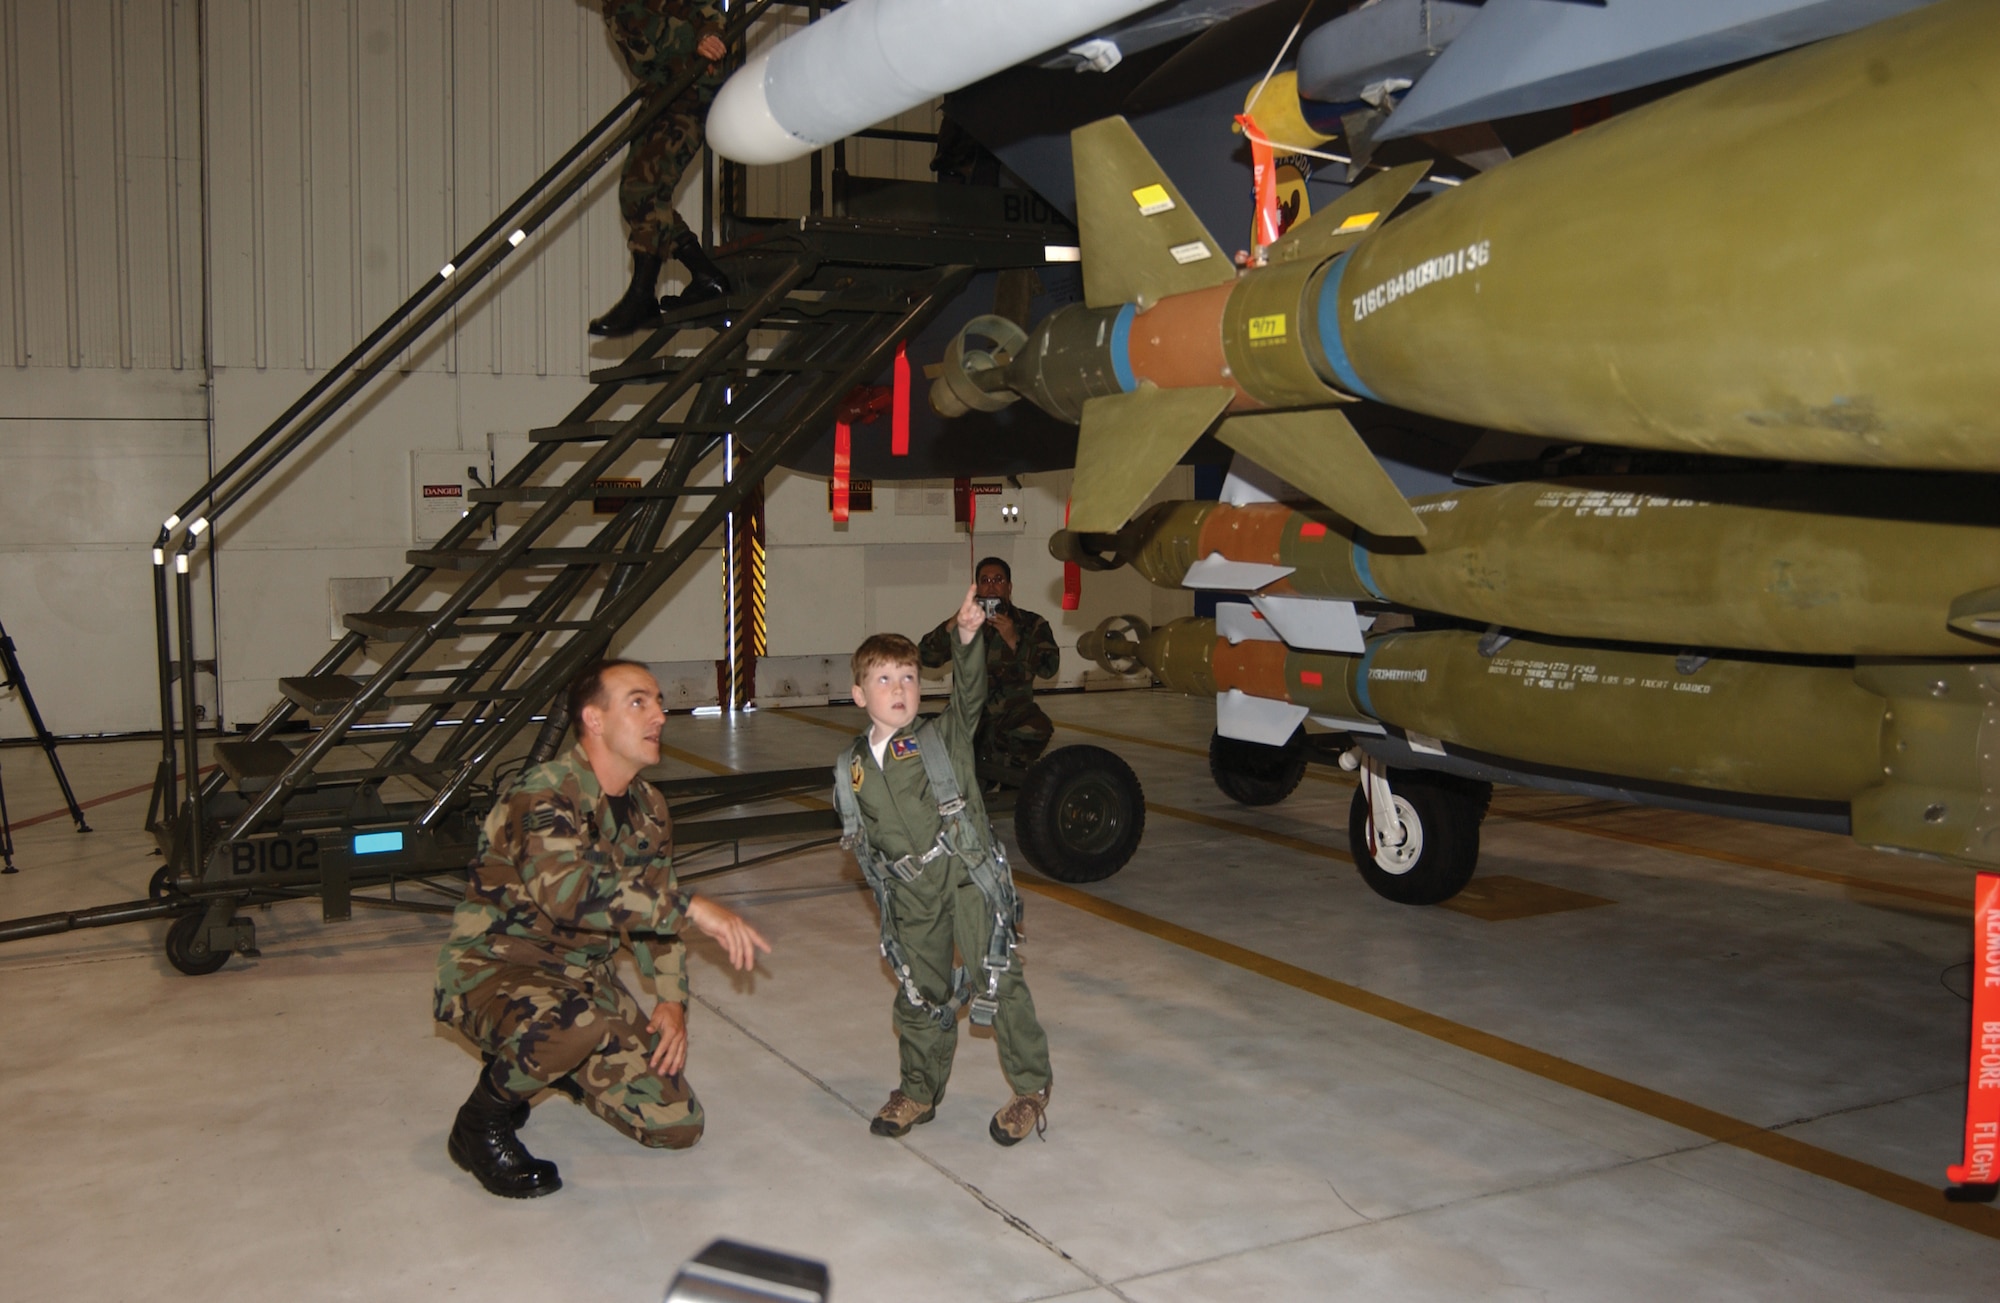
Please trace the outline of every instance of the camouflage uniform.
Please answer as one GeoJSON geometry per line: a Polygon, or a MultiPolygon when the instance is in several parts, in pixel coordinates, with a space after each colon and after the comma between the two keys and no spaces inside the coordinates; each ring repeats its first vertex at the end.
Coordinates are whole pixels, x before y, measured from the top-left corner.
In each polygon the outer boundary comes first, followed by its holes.
{"type": "MultiPolygon", "coordinates": [[[[1034,679],[1055,677],[1059,669],[1060,652],[1048,622],[1042,616],[1008,605],[1002,609],[1015,623],[1018,644],[1012,649],[990,623],[981,629],[985,641],[988,695],[974,748],[978,760],[1023,767],[1037,759],[1047,747],[1055,726],[1034,701],[1034,679]]],[[[922,665],[938,669],[951,663],[956,640],[954,616],[927,635],[918,647],[922,665]]]]}
{"type": "Polygon", "coordinates": [[[628,246],[635,254],[668,256],[674,237],[689,230],[673,206],[673,195],[688,164],[703,145],[703,119],[724,77],[694,52],[703,35],[723,35],[724,17],[718,0],[603,0],[603,17],[633,76],[653,89],[667,87],[698,65],[700,74],[695,83],[657,117],[648,132],[635,139],[628,150],[619,188],[620,209],[628,231],[628,246]]]}
{"type": "Polygon", "coordinates": [[[705,1119],[685,1078],[656,1076],[647,1061],[659,1038],[646,1030],[647,1017],[613,971],[618,952],[626,947],[665,999],[688,1000],[684,948],[674,935],[682,927],[688,898],[678,890],[672,864],[671,823],[665,798],[639,778],[628,787],[632,825],[621,828],[585,756],[579,749],[524,772],[486,818],[477,862],[439,962],[433,1013],[495,1059],[494,1080],[523,1099],[572,1074],[592,1112],[647,1146],[684,1149],[699,1140],[705,1119]]]}
{"type": "MultiPolygon", "coordinates": [[[[941,1004],[952,996],[953,949],[976,972],[992,938],[993,916],[959,856],[947,854],[910,881],[894,880],[889,893],[894,935],[926,1000],[941,1004]]],[[[927,851],[937,843],[942,824],[921,757],[910,742],[917,724],[894,733],[878,765],[864,734],[851,745],[845,767],[872,848],[892,859],[927,851]]],[[[1018,953],[999,985],[994,1031],[1003,1072],[1017,1095],[1045,1090],[1051,1082],[1047,1039],[1037,1017],[1018,953]]],[[[970,741],[985,699],[985,659],[977,645],[961,646],[952,635],[954,679],[951,703],[934,724],[934,735],[944,741],[974,828],[989,827],[975,774],[970,741]]],[[[940,1100],[950,1075],[957,1039],[957,1023],[942,1027],[898,990],[893,998],[893,1018],[898,1034],[902,1093],[922,1105],[940,1100]]]]}

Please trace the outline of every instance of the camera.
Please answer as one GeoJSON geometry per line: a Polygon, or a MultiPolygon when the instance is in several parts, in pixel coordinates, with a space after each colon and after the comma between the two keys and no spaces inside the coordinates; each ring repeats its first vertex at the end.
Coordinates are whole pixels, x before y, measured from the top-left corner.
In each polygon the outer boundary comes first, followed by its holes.
{"type": "Polygon", "coordinates": [[[1002,603],[1002,599],[998,597],[981,597],[976,600],[989,619],[999,614],[1002,603]]]}

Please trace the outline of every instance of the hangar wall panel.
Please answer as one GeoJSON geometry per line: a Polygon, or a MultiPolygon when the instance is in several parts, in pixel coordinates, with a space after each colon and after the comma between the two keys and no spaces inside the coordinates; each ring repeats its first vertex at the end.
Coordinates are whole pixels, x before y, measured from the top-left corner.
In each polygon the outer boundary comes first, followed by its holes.
{"type": "Polygon", "coordinates": [[[22,368],[201,368],[200,124],[197,6],[189,0],[0,0],[0,185],[0,221],[7,254],[0,265],[0,361],[22,368]]]}
{"type": "MultiPolygon", "coordinates": [[[[208,453],[202,346],[199,12],[192,0],[0,0],[0,357],[0,613],[47,720],[58,732],[97,732],[149,726],[157,719],[150,570],[143,547],[172,503],[205,477],[208,453]]],[[[17,699],[0,699],[0,736],[23,736],[29,728],[17,699]]],[[[205,613],[196,655],[212,656],[205,613]]]]}

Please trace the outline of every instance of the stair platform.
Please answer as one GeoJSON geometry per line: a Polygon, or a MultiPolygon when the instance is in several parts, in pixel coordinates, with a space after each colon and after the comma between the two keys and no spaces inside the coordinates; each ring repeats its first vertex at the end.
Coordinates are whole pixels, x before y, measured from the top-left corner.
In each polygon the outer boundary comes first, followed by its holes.
{"type": "Polygon", "coordinates": [[[435,613],[410,611],[350,612],[343,616],[343,624],[351,631],[372,639],[389,642],[407,641],[428,626],[435,613]]]}
{"type": "Polygon", "coordinates": [[[290,700],[314,714],[334,714],[359,695],[363,686],[361,680],[345,674],[319,674],[283,678],[279,680],[280,691],[290,700]]]}
{"type": "MultiPolygon", "coordinates": [[[[641,564],[649,560],[645,554],[577,548],[530,548],[513,559],[510,565],[517,568],[552,567],[586,564],[641,564]]],[[[496,553],[490,548],[415,549],[406,552],[406,562],[413,566],[439,570],[476,571],[484,567],[496,553]]]]}
{"type": "Polygon", "coordinates": [[[268,740],[217,741],[213,749],[214,760],[235,783],[239,791],[247,793],[262,791],[291,764],[296,752],[281,743],[268,740]]]}

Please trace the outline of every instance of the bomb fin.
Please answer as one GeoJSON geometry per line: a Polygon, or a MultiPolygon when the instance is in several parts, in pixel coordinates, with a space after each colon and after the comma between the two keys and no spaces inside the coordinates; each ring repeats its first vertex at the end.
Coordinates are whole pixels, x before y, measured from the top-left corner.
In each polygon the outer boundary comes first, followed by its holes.
{"type": "Polygon", "coordinates": [[[1388,169],[1354,187],[1331,204],[1288,231],[1266,250],[1266,259],[1273,264],[1303,260],[1320,261],[1340,254],[1383,225],[1414,186],[1422,180],[1430,168],[1429,162],[1419,162],[1388,169]]]}
{"type": "Polygon", "coordinates": [[[1225,284],[1236,278],[1235,266],[1124,118],[1113,116],[1072,131],[1073,164],[1086,305],[1095,308],[1135,302],[1144,308],[1164,297],[1225,284]]]}
{"type": "Polygon", "coordinates": [[[1217,386],[1182,389],[1161,389],[1145,386],[1131,393],[1090,398],[1083,407],[1068,529],[1077,533],[1114,533],[1122,527],[1184,455],[1214,423],[1236,393],[1232,388],[1217,386]]]}
{"type": "Polygon", "coordinates": [[[1242,414],[1227,419],[1217,433],[1220,441],[1305,492],[1363,530],[1379,537],[1417,537],[1426,534],[1425,527],[1346,417],[1335,408],[1242,414]]]}

